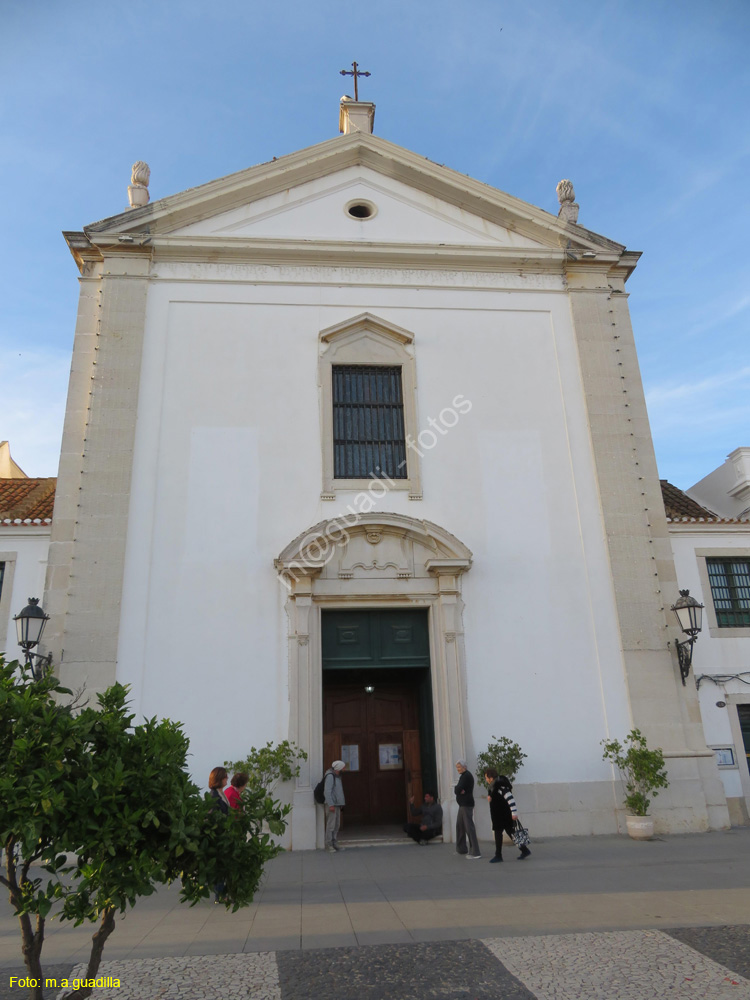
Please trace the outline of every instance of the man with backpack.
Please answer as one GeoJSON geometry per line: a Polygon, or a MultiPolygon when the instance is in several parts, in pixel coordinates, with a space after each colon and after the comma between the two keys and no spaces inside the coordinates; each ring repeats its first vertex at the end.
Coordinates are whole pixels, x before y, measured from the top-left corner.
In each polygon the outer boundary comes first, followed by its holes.
{"type": "Polygon", "coordinates": [[[337,839],[340,826],[341,807],[345,805],[345,800],[341,776],[346,766],[345,761],[337,760],[331,764],[331,768],[327,770],[324,779],[324,801],[326,812],[326,823],[325,840],[326,850],[333,854],[343,849],[338,846],[337,839]]]}

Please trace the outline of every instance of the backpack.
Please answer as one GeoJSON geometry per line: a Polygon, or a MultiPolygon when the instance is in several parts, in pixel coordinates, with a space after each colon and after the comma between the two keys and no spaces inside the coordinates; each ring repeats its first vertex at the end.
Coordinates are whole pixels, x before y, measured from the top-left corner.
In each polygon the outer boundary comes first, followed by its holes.
{"type": "Polygon", "coordinates": [[[333,772],[326,771],[323,777],[313,790],[313,796],[316,803],[321,804],[325,804],[324,788],[326,775],[333,772]]]}

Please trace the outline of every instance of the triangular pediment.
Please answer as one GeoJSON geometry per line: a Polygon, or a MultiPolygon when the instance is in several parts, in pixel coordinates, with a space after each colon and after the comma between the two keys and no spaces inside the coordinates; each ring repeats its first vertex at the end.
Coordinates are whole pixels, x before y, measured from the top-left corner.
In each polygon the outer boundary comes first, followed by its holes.
{"type": "Polygon", "coordinates": [[[296,187],[248,202],[238,207],[173,231],[172,236],[346,241],[390,243],[479,245],[538,249],[543,243],[491,222],[448,202],[361,165],[346,168],[296,187]],[[352,211],[366,213],[365,217],[353,215],[352,211]]]}
{"type": "Polygon", "coordinates": [[[262,164],[88,226],[84,233],[91,240],[129,233],[237,241],[263,239],[442,244],[526,249],[571,247],[619,252],[623,247],[487,185],[467,177],[376,136],[352,132],[268,163],[262,164]],[[347,216],[347,204],[358,201],[373,204],[376,212],[364,222],[347,216]]]}

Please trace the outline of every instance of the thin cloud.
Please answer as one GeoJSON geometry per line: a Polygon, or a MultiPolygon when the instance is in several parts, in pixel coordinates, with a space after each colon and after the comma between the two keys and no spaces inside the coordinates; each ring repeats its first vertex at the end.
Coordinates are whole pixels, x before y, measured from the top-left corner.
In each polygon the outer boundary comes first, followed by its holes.
{"type": "Polygon", "coordinates": [[[745,311],[750,307],[750,293],[723,307],[721,300],[710,308],[710,318],[695,324],[687,329],[685,336],[692,337],[719,328],[724,328],[728,322],[745,311]]]}
{"type": "Polygon", "coordinates": [[[649,409],[673,403],[683,399],[695,399],[696,396],[716,393],[730,385],[746,380],[750,381],[750,365],[740,369],[736,369],[720,373],[698,381],[689,381],[678,384],[654,386],[646,391],[646,399],[649,409]]]}

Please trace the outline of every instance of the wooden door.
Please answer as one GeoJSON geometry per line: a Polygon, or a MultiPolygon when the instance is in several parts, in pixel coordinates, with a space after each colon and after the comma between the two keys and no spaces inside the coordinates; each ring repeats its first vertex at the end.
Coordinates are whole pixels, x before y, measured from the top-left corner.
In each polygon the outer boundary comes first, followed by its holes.
{"type": "Polygon", "coordinates": [[[390,824],[403,822],[408,810],[408,791],[407,773],[415,774],[414,756],[415,736],[417,760],[419,755],[417,696],[412,685],[375,685],[375,692],[368,694],[364,689],[364,684],[326,684],[324,691],[324,747],[338,747],[342,758],[350,761],[342,779],[346,801],[345,813],[348,825],[390,824]],[[412,767],[407,770],[407,753],[412,767]]]}
{"type": "Polygon", "coordinates": [[[369,757],[371,765],[369,779],[371,821],[387,824],[403,823],[407,797],[404,752],[404,732],[409,729],[414,714],[412,693],[407,689],[393,688],[382,690],[377,685],[375,692],[366,696],[368,735],[371,749],[369,757]]]}
{"type": "Polygon", "coordinates": [[[420,735],[419,730],[406,730],[404,734],[404,758],[407,795],[407,822],[413,821],[408,805],[408,798],[413,796],[415,808],[419,808],[423,802],[424,796],[422,774],[420,742],[420,735]]]}

